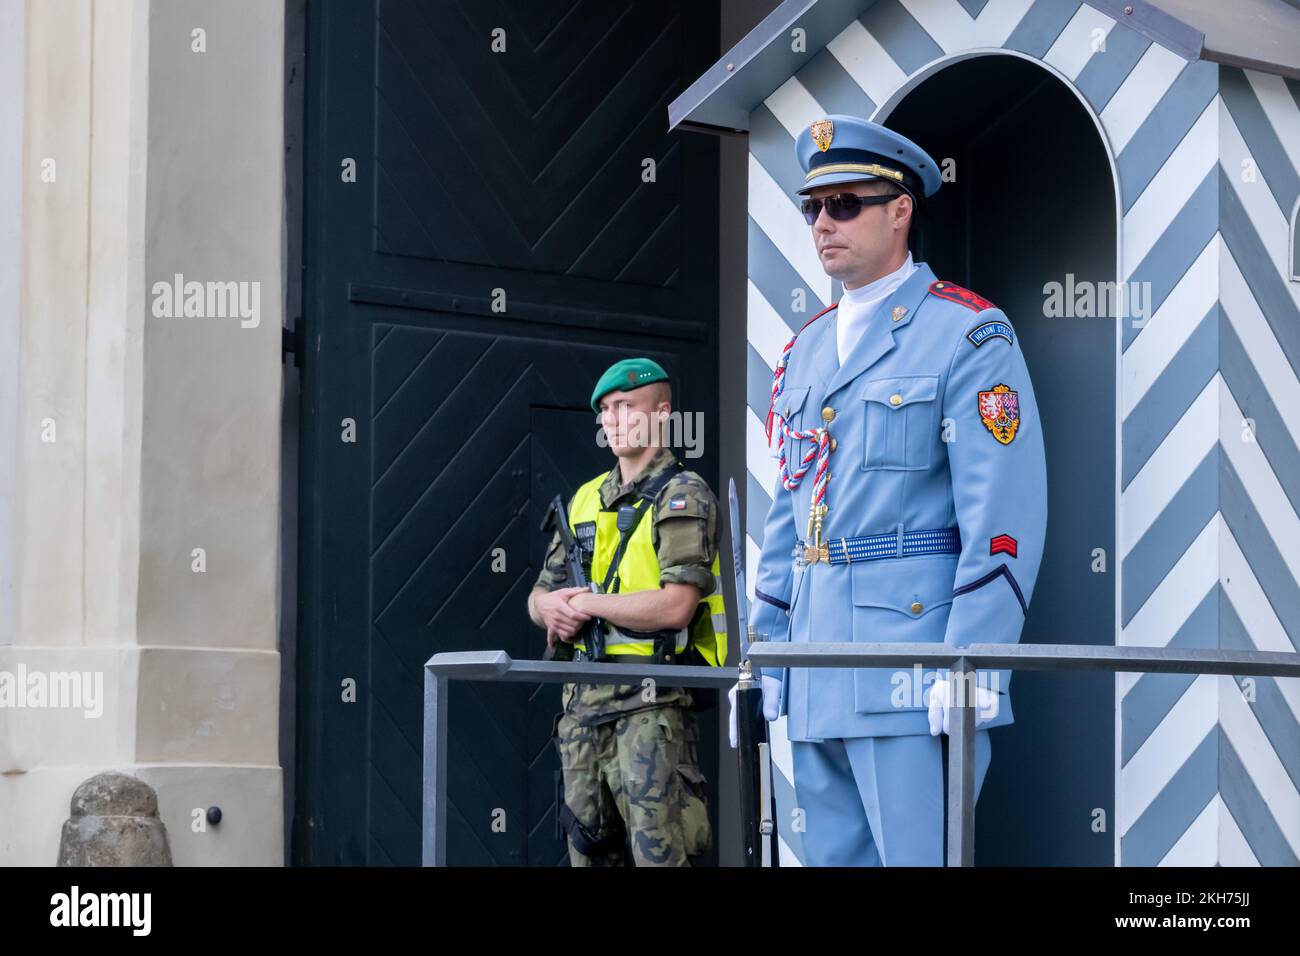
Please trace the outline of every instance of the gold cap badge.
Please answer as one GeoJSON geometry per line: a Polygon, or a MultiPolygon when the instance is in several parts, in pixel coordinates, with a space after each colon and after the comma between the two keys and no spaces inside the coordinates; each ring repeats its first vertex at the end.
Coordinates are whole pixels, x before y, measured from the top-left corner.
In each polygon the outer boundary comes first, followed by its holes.
{"type": "Polygon", "coordinates": [[[834,132],[834,126],[832,120],[824,118],[811,124],[809,130],[811,136],[815,143],[822,152],[826,152],[831,144],[834,132]]]}

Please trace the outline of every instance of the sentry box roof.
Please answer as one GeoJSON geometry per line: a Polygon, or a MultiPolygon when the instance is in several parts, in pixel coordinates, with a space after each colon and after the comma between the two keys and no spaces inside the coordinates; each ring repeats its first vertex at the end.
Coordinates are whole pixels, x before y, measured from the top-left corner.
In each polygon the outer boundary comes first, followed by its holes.
{"type": "MultiPolygon", "coordinates": [[[[749,112],[828,44],[848,23],[874,6],[880,0],[785,0],[669,106],[669,127],[720,133],[748,131],[749,112]],[[787,38],[795,27],[806,32],[806,49],[795,53],[787,38]]],[[[1300,79],[1300,0],[1085,0],[1088,4],[1188,60],[1200,59],[1300,79]]],[[[968,10],[981,8],[987,0],[960,0],[968,10]]]]}

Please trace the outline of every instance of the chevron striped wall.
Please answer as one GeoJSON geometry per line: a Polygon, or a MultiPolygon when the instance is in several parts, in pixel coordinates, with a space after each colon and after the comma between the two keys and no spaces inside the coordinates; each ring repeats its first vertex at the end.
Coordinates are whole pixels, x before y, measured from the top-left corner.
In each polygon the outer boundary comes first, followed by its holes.
{"type": "MultiPolygon", "coordinates": [[[[1164,271],[1169,292],[1146,329],[1126,338],[1123,359],[1124,444],[1122,530],[1123,643],[1295,651],[1300,630],[1300,381],[1300,285],[1289,280],[1289,223],[1300,189],[1300,84],[1270,75],[1224,67],[1218,70],[1217,91],[1165,166],[1175,166],[1150,210],[1171,203],[1163,233],[1149,225],[1153,255],[1175,235],[1182,249],[1164,271]]],[[[1119,852],[1128,865],[1296,865],[1300,848],[1300,688],[1293,680],[1121,675],[1119,852]]]]}
{"type": "MultiPolygon", "coordinates": [[[[1300,285],[1290,280],[1289,226],[1300,192],[1300,82],[1180,57],[1080,0],[879,0],[751,113],[749,166],[747,548],[751,568],[757,561],[763,522],[777,484],[777,465],[763,433],[773,366],[790,334],[841,293],[820,268],[792,194],[803,178],[794,158],[794,138],[811,119],[837,112],[879,119],[921,78],[978,49],[1035,59],[1070,85],[1094,116],[1115,168],[1120,209],[1119,278],[1151,284],[1151,317],[1142,329],[1125,322],[1117,347],[1120,428],[1118,643],[1296,651],[1300,621],[1300,285]],[[796,289],[807,299],[796,312],[796,289]]],[[[1296,681],[1120,674],[1117,685],[1115,863],[1126,865],[1296,864],[1300,851],[1300,691],[1296,681]]],[[[800,865],[801,846],[789,823],[794,805],[790,754],[783,721],[774,726],[782,865],[800,865]]]]}

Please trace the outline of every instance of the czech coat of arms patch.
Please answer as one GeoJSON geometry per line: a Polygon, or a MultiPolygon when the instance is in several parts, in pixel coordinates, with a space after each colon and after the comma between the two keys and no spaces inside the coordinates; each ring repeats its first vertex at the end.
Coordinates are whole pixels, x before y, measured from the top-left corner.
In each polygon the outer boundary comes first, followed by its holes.
{"type": "Polygon", "coordinates": [[[1010,443],[1016,435],[1020,422],[1018,393],[1005,384],[997,384],[991,390],[978,392],[978,406],[981,420],[999,442],[1005,445],[1010,443]]]}

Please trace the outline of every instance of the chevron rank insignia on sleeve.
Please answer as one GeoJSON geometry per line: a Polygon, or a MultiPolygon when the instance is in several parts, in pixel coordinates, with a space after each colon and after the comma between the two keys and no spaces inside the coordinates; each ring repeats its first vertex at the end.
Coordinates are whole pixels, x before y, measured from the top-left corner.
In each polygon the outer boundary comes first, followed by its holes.
{"type": "Polygon", "coordinates": [[[990,556],[1000,553],[1005,553],[1013,558],[1017,557],[1018,545],[1017,539],[1005,533],[995,536],[990,539],[990,556]]]}

